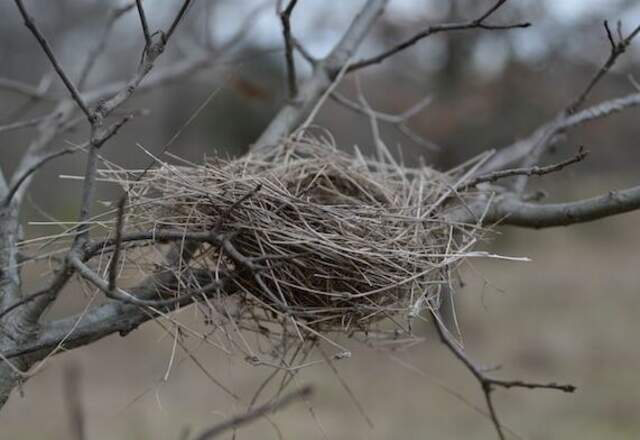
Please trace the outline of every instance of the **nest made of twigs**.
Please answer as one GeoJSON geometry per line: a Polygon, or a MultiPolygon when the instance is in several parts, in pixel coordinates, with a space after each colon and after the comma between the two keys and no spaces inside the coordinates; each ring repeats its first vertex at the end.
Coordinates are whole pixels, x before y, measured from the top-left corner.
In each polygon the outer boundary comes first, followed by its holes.
{"type": "Polygon", "coordinates": [[[182,230],[186,233],[212,231],[228,240],[228,247],[215,243],[204,244],[188,263],[192,267],[205,268],[217,277],[237,271],[245,264],[250,267],[230,281],[220,294],[241,297],[245,312],[238,315],[254,322],[252,327],[264,329],[264,324],[285,322],[312,332],[341,332],[366,331],[383,318],[388,318],[404,329],[403,318],[410,318],[436,306],[442,287],[450,282],[451,272],[464,258],[466,250],[475,242],[478,230],[474,225],[451,224],[444,214],[452,196],[451,181],[455,176],[441,173],[427,167],[409,168],[397,164],[384,153],[379,160],[367,160],[357,151],[353,154],[342,153],[329,143],[311,139],[284,142],[276,148],[253,152],[234,160],[211,159],[198,166],[174,166],[166,164],[147,172],[142,179],[133,179],[136,173],[102,172],[111,178],[115,175],[128,192],[130,210],[127,215],[127,230],[182,230]]]}

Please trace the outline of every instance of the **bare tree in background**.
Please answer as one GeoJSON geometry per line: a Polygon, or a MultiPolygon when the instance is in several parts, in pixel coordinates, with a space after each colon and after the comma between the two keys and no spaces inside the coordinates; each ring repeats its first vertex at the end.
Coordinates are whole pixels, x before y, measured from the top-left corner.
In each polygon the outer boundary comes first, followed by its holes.
{"type": "MultiPolygon", "coordinates": [[[[151,29],[141,0],[114,10],[105,19],[102,35],[87,56],[79,77],[73,79],[57,57],[40,25],[47,18],[38,15],[37,7],[15,0],[16,9],[69,93],[68,97],[57,102],[54,110],[35,119],[19,120],[0,126],[0,132],[30,127],[34,133],[11,177],[0,172],[0,359],[0,406],[54,354],[85,346],[116,332],[124,336],[145,322],[191,304],[194,295],[209,295],[207,290],[186,293],[167,301],[164,294],[179,282],[171,269],[152,276],[123,296],[115,293],[118,253],[123,241],[148,241],[153,233],[107,240],[92,236],[89,225],[95,200],[96,175],[102,149],[116,147],[112,141],[120,129],[139,113],[122,109],[131,96],[158,87],[224,61],[226,54],[243,39],[242,29],[223,45],[163,67],[153,66],[169,50],[182,21],[195,1],[176,2],[175,18],[162,29],[151,29]],[[39,255],[24,255],[21,249],[22,231],[19,219],[32,179],[51,159],[83,151],[87,155],[81,203],[71,246],[60,259],[47,286],[36,292],[23,291],[21,277],[22,266],[39,259],[39,255]],[[139,62],[128,80],[86,89],[87,79],[101,54],[117,20],[125,14],[138,14],[144,48],[139,62]],[[99,305],[90,305],[81,313],[57,319],[47,319],[46,312],[75,277],[85,278],[101,290],[107,300],[99,305]],[[62,149],[52,147],[53,138],[79,124],[90,126],[90,137],[80,146],[62,149]],[[111,269],[105,277],[89,270],[86,264],[106,251],[113,252],[111,269]]],[[[545,153],[560,141],[565,132],[640,104],[640,92],[586,106],[590,94],[640,32],[640,25],[625,35],[620,26],[613,29],[605,22],[605,31],[610,43],[610,53],[583,91],[550,121],[533,130],[531,135],[494,151],[487,151],[480,162],[460,181],[450,188],[451,194],[473,187],[483,188],[472,203],[464,203],[450,210],[450,221],[542,228],[588,222],[640,208],[640,186],[566,203],[539,203],[527,193],[528,176],[553,173],[584,159],[586,153],[581,150],[560,163],[541,166],[545,153]]],[[[505,0],[489,3],[482,14],[461,22],[434,24],[372,57],[358,58],[357,48],[376,26],[376,20],[384,13],[388,0],[367,0],[333,49],[322,60],[312,57],[291,32],[291,21],[295,19],[296,0],[278,1],[276,7],[282,25],[288,97],[251,149],[270,149],[310,120],[329,96],[356,112],[401,126],[423,107],[424,101],[400,116],[373,112],[365,102],[352,101],[334,91],[337,83],[346,76],[384,62],[435,33],[474,32],[524,32],[530,23],[499,23],[493,18],[497,10],[508,7],[505,0]],[[301,55],[312,67],[312,74],[301,78],[294,53],[301,55]]],[[[548,388],[571,392],[572,385],[542,384],[494,378],[473,363],[442,326],[438,315],[433,320],[442,341],[479,381],[485,396],[489,413],[500,438],[505,437],[491,398],[493,389],[500,387],[548,388]]],[[[191,236],[165,234],[163,239],[181,244],[166,254],[166,266],[180,266],[201,244],[217,240],[224,246],[224,238],[209,235],[191,236]]],[[[50,99],[42,89],[14,80],[0,79],[0,86],[36,99],[50,99]]],[[[247,421],[274,409],[259,407],[246,417],[247,421]]],[[[198,438],[211,438],[226,428],[219,426],[198,438]]],[[[120,221],[125,201],[120,199],[120,221]]]]}

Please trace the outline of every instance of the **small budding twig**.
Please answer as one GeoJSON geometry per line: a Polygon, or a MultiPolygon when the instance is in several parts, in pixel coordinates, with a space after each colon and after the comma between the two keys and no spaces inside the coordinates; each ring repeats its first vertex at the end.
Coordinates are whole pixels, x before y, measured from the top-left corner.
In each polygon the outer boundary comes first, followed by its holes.
{"type": "Polygon", "coordinates": [[[559,171],[568,166],[581,161],[587,157],[588,153],[581,145],[577,154],[573,157],[558,163],[546,166],[535,166],[522,168],[518,168],[496,171],[478,176],[472,179],[460,187],[458,191],[463,191],[476,186],[481,183],[494,182],[500,179],[517,176],[530,176],[535,175],[540,176],[559,171]]]}

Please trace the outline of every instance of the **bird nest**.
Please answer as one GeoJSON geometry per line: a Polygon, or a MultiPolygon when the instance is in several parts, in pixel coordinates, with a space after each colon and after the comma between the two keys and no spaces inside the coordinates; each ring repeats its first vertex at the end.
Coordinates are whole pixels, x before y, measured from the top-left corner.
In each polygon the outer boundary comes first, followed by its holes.
{"type": "MultiPolygon", "coordinates": [[[[410,332],[412,319],[438,307],[443,288],[449,285],[455,269],[465,258],[481,232],[477,226],[452,222],[445,215],[452,200],[460,201],[466,195],[457,193],[452,186],[464,170],[442,173],[427,167],[410,168],[399,165],[385,152],[379,152],[379,160],[366,159],[357,149],[353,154],[342,153],[328,143],[310,139],[283,142],[275,148],[254,151],[236,160],[210,159],[198,166],[173,166],[165,163],[137,178],[136,173],[119,170],[103,171],[103,178],[117,180],[129,194],[125,232],[154,230],[160,243],[164,231],[184,231],[185,243],[194,235],[210,234],[215,240],[205,240],[180,268],[181,275],[189,268],[210,274],[211,279],[224,280],[213,296],[219,298],[235,298],[233,312],[217,310],[218,316],[229,317],[240,328],[271,335],[275,324],[281,334],[292,333],[300,337],[333,333],[369,335],[410,332]]],[[[218,303],[202,300],[212,309],[218,303]]]]}

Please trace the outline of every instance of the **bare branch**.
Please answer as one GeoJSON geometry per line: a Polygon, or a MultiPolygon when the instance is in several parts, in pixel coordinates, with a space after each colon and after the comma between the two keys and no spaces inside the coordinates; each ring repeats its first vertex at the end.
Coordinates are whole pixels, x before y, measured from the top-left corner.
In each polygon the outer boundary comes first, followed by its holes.
{"type": "MultiPolygon", "coordinates": [[[[627,38],[623,38],[616,44],[606,21],[605,22],[605,27],[611,46],[611,51],[607,60],[603,66],[589,83],[584,91],[562,112],[545,128],[537,131],[531,139],[531,145],[527,147],[529,150],[522,160],[522,166],[529,167],[538,164],[545,153],[558,135],[564,131],[566,127],[572,125],[571,121],[573,116],[577,115],[576,111],[584,102],[594,87],[615,63],[619,56],[624,53],[633,39],[640,31],[640,24],[627,38]]],[[[528,180],[526,175],[521,175],[515,181],[513,188],[514,192],[518,193],[522,193],[526,186],[528,180]]],[[[619,26],[619,34],[621,35],[621,26],[619,26]]]]}
{"type": "Polygon", "coordinates": [[[279,12],[279,16],[281,21],[284,41],[285,43],[285,54],[287,74],[289,90],[289,98],[294,99],[298,92],[297,87],[296,70],[293,49],[294,51],[294,44],[291,31],[290,20],[291,15],[297,3],[297,0],[290,0],[287,6],[284,10],[279,12]]]}
{"type": "MultiPolygon", "coordinates": [[[[141,65],[133,78],[129,81],[112,96],[104,102],[92,113],[84,106],[85,113],[89,119],[92,129],[79,217],[79,225],[74,243],[63,268],[59,270],[50,288],[46,289],[46,294],[39,295],[32,303],[25,315],[32,322],[36,322],[39,316],[57,296],[58,292],[64,287],[73,274],[74,270],[70,263],[77,259],[82,247],[86,241],[88,230],[86,222],[89,216],[95,190],[95,177],[98,157],[97,150],[107,141],[118,132],[123,125],[131,119],[132,115],[128,115],[105,130],[100,129],[104,118],[110,114],[133,94],[142,80],[152,68],[155,60],[163,51],[168,39],[167,35],[145,49],[141,65]]],[[[28,182],[33,171],[29,171],[33,162],[37,162],[40,151],[55,135],[61,123],[71,116],[68,110],[61,118],[61,122],[54,124],[49,124],[48,128],[42,132],[40,141],[34,144],[28,149],[18,170],[28,174],[24,179],[19,179],[23,185],[16,188],[24,188],[28,182]]],[[[41,33],[27,14],[20,0],[15,0],[27,24],[34,34],[41,37],[41,33]]],[[[50,50],[47,41],[43,37],[38,39],[53,64],[57,63],[50,50]]],[[[184,13],[189,2],[187,1],[174,20],[173,24],[177,24],[184,13]]],[[[75,87],[70,87],[70,92],[79,96],[75,87]]],[[[67,77],[61,69],[56,68],[63,78],[67,77]]],[[[15,191],[14,199],[20,196],[20,191],[15,191]]],[[[80,102],[84,105],[84,101],[80,97],[80,102]]]]}
{"type": "Polygon", "coordinates": [[[122,245],[122,239],[124,224],[124,212],[127,198],[125,193],[119,200],[117,208],[117,212],[115,236],[115,248],[111,260],[109,271],[108,289],[110,293],[114,293],[116,288],[117,276],[120,258],[120,253],[122,245]]]}
{"type": "Polygon", "coordinates": [[[292,37],[293,44],[295,48],[300,54],[312,67],[316,66],[318,60],[314,57],[311,54],[296,38],[292,37]]]}
{"type": "Polygon", "coordinates": [[[51,115],[46,115],[27,120],[11,123],[0,126],[0,133],[5,132],[36,126],[45,121],[51,117],[51,115]]]}
{"type": "Polygon", "coordinates": [[[462,209],[451,212],[450,219],[461,221],[475,221],[484,215],[483,224],[499,223],[503,225],[511,225],[538,229],[559,226],[564,226],[592,221],[640,209],[640,185],[623,190],[610,192],[593,198],[567,203],[555,203],[545,204],[526,202],[520,200],[512,194],[497,197],[487,207],[488,201],[477,202],[462,209]],[[473,213],[472,219],[467,209],[471,209],[473,213]]]}
{"type": "Polygon", "coordinates": [[[530,176],[535,175],[540,176],[559,171],[570,165],[581,161],[585,159],[588,153],[581,145],[577,155],[558,163],[547,166],[541,167],[536,166],[523,168],[519,168],[503,170],[481,175],[471,179],[459,188],[459,191],[463,191],[478,185],[478,184],[488,182],[494,182],[500,179],[510,177],[523,175],[530,176]]]}
{"type": "MultiPolygon", "coordinates": [[[[185,306],[193,302],[193,297],[200,294],[212,298],[219,286],[205,286],[181,295],[178,301],[160,299],[165,295],[172,295],[180,282],[172,271],[168,270],[151,276],[144,280],[136,287],[129,290],[129,296],[136,298],[136,301],[124,301],[120,298],[110,301],[90,309],[85,313],[81,313],[43,324],[41,330],[36,338],[17,347],[10,348],[2,353],[7,359],[33,354],[34,359],[42,359],[63,342],[63,349],[68,350],[86,345],[115,333],[119,333],[123,336],[134,330],[142,324],[158,317],[158,313],[170,313],[177,307],[185,306]]],[[[102,287],[107,288],[107,282],[102,287]]],[[[209,278],[216,278],[212,274],[209,278]]]]}
{"type": "Polygon", "coordinates": [[[521,161],[535,150],[548,146],[560,135],[571,128],[618,113],[626,109],[640,105],[640,92],[619,98],[608,100],[568,116],[563,113],[550,122],[543,125],[533,132],[530,136],[500,150],[478,170],[476,174],[483,174],[506,168],[521,161]]]}
{"type": "Polygon", "coordinates": [[[182,5],[175,17],[167,32],[164,35],[163,39],[165,44],[166,44],[173,34],[178,25],[187,11],[191,4],[192,0],[184,0],[182,5]]]}
{"type": "Polygon", "coordinates": [[[17,207],[21,204],[23,196],[31,181],[33,173],[28,171],[47,154],[46,150],[55,137],[59,132],[63,125],[67,124],[74,113],[75,109],[75,102],[68,100],[60,103],[52,113],[52,117],[43,122],[42,126],[39,127],[37,136],[31,141],[14,172],[11,181],[11,186],[17,189],[12,197],[13,202],[17,207]],[[16,186],[17,181],[21,181],[20,185],[16,186]],[[26,179],[21,177],[27,173],[26,179]]]}
{"type": "Polygon", "coordinates": [[[256,149],[275,144],[294,130],[304,119],[307,114],[314,108],[316,103],[331,86],[337,74],[341,71],[345,64],[353,55],[366,35],[370,32],[372,25],[385,8],[389,0],[371,0],[366,2],[358,14],[351,23],[341,39],[326,58],[318,62],[312,75],[300,85],[297,103],[287,103],[282,108],[256,142],[252,148],[256,149]]]}
{"type": "Polygon", "coordinates": [[[348,70],[349,72],[361,69],[376,64],[380,63],[402,51],[406,50],[425,38],[438,33],[445,32],[474,29],[497,30],[504,30],[522,28],[526,28],[530,26],[529,22],[509,25],[489,25],[483,22],[488,18],[504,4],[507,0],[499,0],[487,11],[479,17],[473,20],[456,23],[434,25],[430,26],[414,35],[408,39],[385,51],[375,56],[358,61],[352,64],[348,70]]]}
{"type": "Polygon", "coordinates": [[[210,440],[229,430],[234,429],[285,407],[296,400],[307,399],[312,395],[312,388],[308,386],[291,393],[275,402],[271,402],[253,409],[246,413],[232,418],[203,432],[192,440],[210,440]]]}
{"type": "Polygon", "coordinates": [[[57,60],[47,40],[38,27],[32,17],[31,18],[25,8],[22,0],[14,0],[23,18],[26,27],[31,31],[46,54],[54,68],[62,80],[71,95],[81,109],[85,114],[90,123],[93,119],[93,116],[75,86],[68,77],[64,70],[57,60]]]}
{"type": "Polygon", "coordinates": [[[4,318],[7,315],[18,308],[45,295],[49,294],[49,289],[43,289],[33,294],[29,295],[18,301],[12,304],[8,307],[0,312],[0,319],[4,318]]]}
{"type": "Polygon", "coordinates": [[[72,265],[82,277],[88,281],[103,292],[107,298],[127,304],[139,306],[166,307],[176,305],[186,305],[195,295],[204,295],[208,293],[220,290],[228,279],[228,277],[221,280],[213,280],[207,285],[202,287],[169,299],[142,299],[122,289],[113,288],[96,273],[80,260],[77,255],[72,254],[69,258],[72,265]]]}
{"type": "Polygon", "coordinates": [[[527,382],[520,380],[509,380],[495,379],[489,376],[469,358],[459,345],[452,337],[441,321],[441,318],[433,311],[431,312],[434,326],[442,342],[451,352],[472,374],[477,380],[481,386],[485,399],[489,415],[500,439],[505,440],[505,436],[494,405],[492,397],[492,393],[496,387],[508,388],[549,389],[571,393],[575,391],[576,387],[572,385],[565,385],[553,383],[539,383],[527,382]]]}
{"type": "Polygon", "coordinates": [[[426,96],[408,109],[398,114],[385,113],[371,109],[367,109],[361,104],[351,100],[338,92],[334,91],[329,95],[332,99],[346,108],[352,111],[369,117],[372,115],[378,120],[394,125],[401,133],[408,137],[411,141],[432,151],[437,151],[441,150],[440,146],[430,141],[425,139],[412,131],[408,124],[409,120],[427,107],[432,101],[431,96],[426,96]]]}
{"type": "Polygon", "coordinates": [[[626,38],[623,39],[620,31],[620,40],[616,42],[609,28],[608,22],[605,19],[604,24],[605,30],[610,43],[610,52],[609,56],[603,65],[588,84],[584,91],[568,106],[566,111],[569,115],[575,113],[582,105],[590,93],[596,85],[607,73],[615,64],[620,55],[624,53],[638,33],[640,33],[640,25],[635,28],[626,38]]]}
{"type": "Polygon", "coordinates": [[[0,78],[0,88],[4,89],[24,95],[32,99],[52,101],[56,99],[47,95],[40,87],[36,87],[22,82],[5,78],[0,78]]]}
{"type": "Polygon", "coordinates": [[[81,389],[80,376],[81,372],[80,367],[76,364],[72,364],[65,369],[64,376],[64,400],[68,408],[70,426],[73,436],[73,440],[86,440],[86,424],[81,395],[81,389]]]}
{"type": "Polygon", "coordinates": [[[103,52],[117,20],[134,7],[134,3],[131,2],[118,8],[112,9],[101,36],[96,45],[89,53],[85,63],[79,76],[78,85],[78,89],[82,91],[90,73],[99,57],[103,52]]]}
{"type": "Polygon", "coordinates": [[[68,148],[47,154],[41,157],[36,161],[20,175],[18,179],[14,182],[4,198],[1,205],[8,206],[11,202],[13,197],[23,183],[34,173],[50,161],[61,156],[74,153],[83,149],[81,148],[68,148]]]}
{"type": "Polygon", "coordinates": [[[142,3],[142,0],[136,0],[136,6],[138,11],[142,29],[145,40],[145,47],[151,47],[152,41],[146,17],[142,3]]]}

